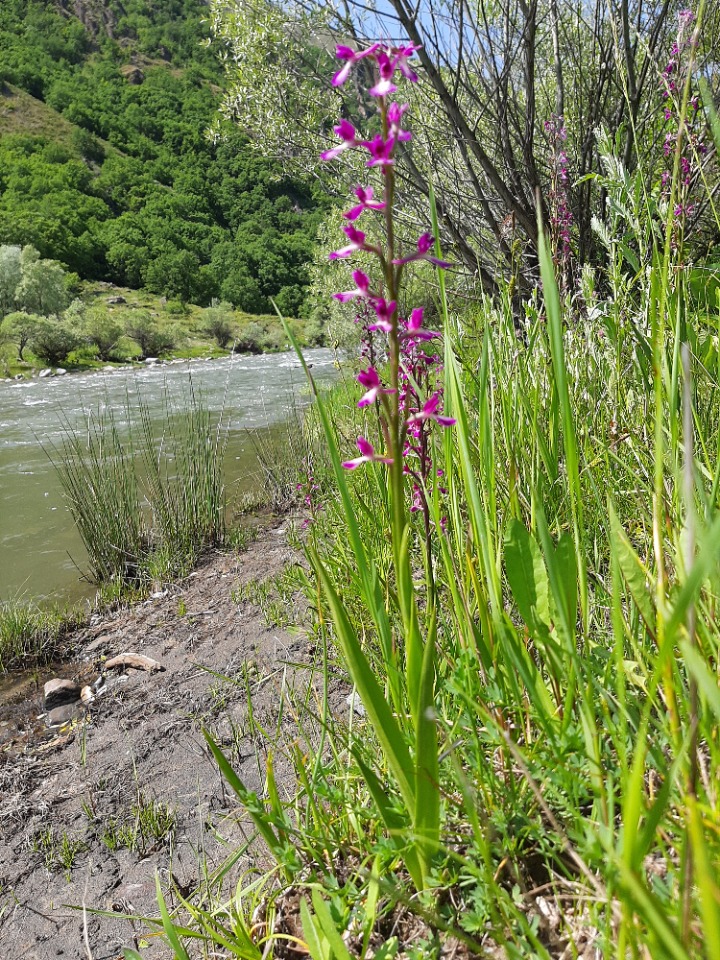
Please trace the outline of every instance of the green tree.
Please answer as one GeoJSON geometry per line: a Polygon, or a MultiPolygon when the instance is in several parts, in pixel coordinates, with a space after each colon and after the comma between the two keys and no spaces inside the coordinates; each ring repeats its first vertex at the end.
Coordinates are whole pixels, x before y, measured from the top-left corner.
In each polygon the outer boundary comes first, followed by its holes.
{"type": "Polygon", "coordinates": [[[21,258],[21,247],[5,245],[0,247],[0,317],[10,312],[16,304],[16,293],[22,277],[21,258]]]}
{"type": "Polygon", "coordinates": [[[211,306],[203,311],[203,322],[204,330],[215,339],[220,348],[224,349],[233,338],[235,330],[232,313],[232,305],[226,302],[220,302],[213,300],[211,306]]]}
{"type": "Polygon", "coordinates": [[[17,347],[19,361],[24,361],[24,352],[36,332],[43,318],[37,315],[20,311],[16,311],[9,314],[5,317],[0,328],[3,339],[14,343],[17,347]]]}
{"type": "Polygon", "coordinates": [[[85,314],[81,329],[85,339],[97,348],[98,359],[107,362],[115,357],[120,340],[125,334],[125,326],[109,310],[100,306],[95,306],[88,309],[85,314]]]}
{"type": "Polygon", "coordinates": [[[16,291],[15,301],[26,313],[35,313],[42,316],[59,315],[70,302],[66,283],[66,274],[61,265],[55,261],[41,259],[37,250],[32,247],[25,247],[20,255],[21,279],[16,291]]]}
{"type": "Polygon", "coordinates": [[[151,357],[156,357],[168,352],[176,345],[178,337],[175,331],[169,328],[161,328],[156,319],[146,310],[132,310],[125,326],[125,334],[137,343],[144,358],[151,357]]]}
{"type": "Polygon", "coordinates": [[[81,335],[63,320],[47,317],[40,317],[31,334],[28,345],[35,355],[50,366],[56,366],[65,361],[70,353],[81,345],[82,341],[81,335]]]}

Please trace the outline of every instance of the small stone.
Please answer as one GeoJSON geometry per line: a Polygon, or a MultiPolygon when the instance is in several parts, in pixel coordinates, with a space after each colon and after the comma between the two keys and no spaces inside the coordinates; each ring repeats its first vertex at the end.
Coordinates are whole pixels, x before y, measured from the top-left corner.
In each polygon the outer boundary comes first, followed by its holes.
{"type": "Polygon", "coordinates": [[[92,703],[95,699],[95,695],[92,688],[86,684],[81,690],[80,698],[83,704],[87,704],[92,703]]]}
{"type": "Polygon", "coordinates": [[[362,717],[366,715],[366,711],[362,703],[359,694],[354,690],[346,699],[346,702],[357,716],[362,717]]]}
{"type": "Polygon", "coordinates": [[[59,706],[49,710],[45,718],[46,725],[50,728],[55,728],[60,727],[72,721],[75,716],[76,705],[70,703],[69,705],[59,706]]]}
{"type": "Polygon", "coordinates": [[[39,373],[39,378],[45,378],[53,376],[53,371],[49,368],[44,368],[39,373]]]}
{"type": "Polygon", "coordinates": [[[126,299],[122,296],[118,295],[107,298],[106,303],[112,305],[117,305],[126,304],[126,299]]]}
{"type": "Polygon", "coordinates": [[[163,672],[166,668],[160,663],[152,658],[141,655],[129,653],[123,653],[106,661],[104,665],[105,671],[116,669],[137,669],[152,673],[155,672],[163,672]]]}
{"type": "Polygon", "coordinates": [[[45,683],[44,688],[44,704],[45,710],[51,712],[56,708],[65,706],[71,704],[75,704],[80,700],[81,694],[81,686],[71,680],[55,678],[45,683]]]}
{"type": "Polygon", "coordinates": [[[147,365],[155,365],[159,362],[159,358],[153,357],[147,357],[149,358],[145,358],[144,363],[147,365]]]}
{"type": "Polygon", "coordinates": [[[67,374],[67,370],[64,368],[56,368],[55,371],[55,375],[58,376],[63,376],[67,374]]]}

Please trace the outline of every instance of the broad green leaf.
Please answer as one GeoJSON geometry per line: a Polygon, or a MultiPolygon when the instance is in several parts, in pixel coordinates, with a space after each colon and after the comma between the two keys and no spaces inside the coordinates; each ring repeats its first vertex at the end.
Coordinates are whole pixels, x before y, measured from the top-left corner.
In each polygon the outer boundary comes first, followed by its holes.
{"type": "Polygon", "coordinates": [[[410,815],[403,817],[392,806],[388,799],[385,786],[381,782],[372,769],[364,762],[357,749],[353,748],[352,754],[360,770],[381,817],[398,852],[402,854],[407,868],[417,889],[422,889],[424,882],[424,875],[421,863],[417,853],[417,845],[408,843],[408,833],[410,826],[410,815]]]}
{"type": "Polygon", "coordinates": [[[440,795],[437,726],[435,714],[435,637],[433,629],[425,647],[422,666],[422,672],[416,729],[415,756],[416,765],[414,827],[423,851],[423,860],[427,863],[437,849],[440,832],[440,795]]]}
{"type": "Polygon", "coordinates": [[[700,895],[700,908],[703,925],[703,941],[705,945],[705,955],[709,958],[717,957],[720,946],[720,889],[717,883],[717,866],[709,860],[707,843],[703,834],[702,821],[696,797],[688,796],[687,800],[689,816],[689,830],[694,859],[696,880],[700,895]]]}
{"type": "Polygon", "coordinates": [[[688,670],[697,684],[700,693],[707,703],[710,710],[714,713],[716,720],[720,722],[720,688],[717,677],[709,667],[699,651],[685,640],[680,646],[681,652],[688,670]]]}
{"type": "Polygon", "coordinates": [[[256,827],[271,851],[278,857],[282,849],[282,845],[271,826],[266,811],[262,805],[256,793],[248,790],[235,772],[231,765],[210,734],[207,730],[203,730],[204,736],[225,780],[248,811],[256,827]]]}
{"type": "Polygon", "coordinates": [[[504,547],[505,569],[515,602],[526,626],[532,631],[535,624],[539,619],[549,630],[550,626],[549,593],[548,578],[540,549],[534,539],[520,521],[513,518],[509,524],[504,547]]]}
{"type": "Polygon", "coordinates": [[[408,811],[413,811],[415,806],[415,791],[412,782],[412,763],[406,742],[381,688],[362,649],[342,603],[323,564],[314,550],[310,549],[309,554],[329,605],[335,626],[338,640],[351,678],[357,689],[390,768],[397,782],[408,811]]]}
{"type": "Polygon", "coordinates": [[[397,937],[392,937],[375,952],[373,960],[394,960],[397,954],[399,947],[399,942],[397,937]]]}

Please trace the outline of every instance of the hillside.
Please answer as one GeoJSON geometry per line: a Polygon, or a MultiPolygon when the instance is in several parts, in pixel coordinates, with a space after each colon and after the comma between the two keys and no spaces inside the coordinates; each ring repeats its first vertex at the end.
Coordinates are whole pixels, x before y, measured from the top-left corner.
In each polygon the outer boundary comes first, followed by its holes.
{"type": "Polygon", "coordinates": [[[218,296],[249,312],[267,312],[272,296],[286,313],[302,313],[307,262],[322,210],[322,201],[308,184],[280,178],[274,163],[257,157],[237,130],[229,129],[223,142],[212,144],[205,133],[217,110],[222,72],[203,40],[203,0],[75,0],[4,0],[0,9],[0,244],[34,244],[43,256],[59,260],[85,280],[101,280],[203,305],[218,296]]]}

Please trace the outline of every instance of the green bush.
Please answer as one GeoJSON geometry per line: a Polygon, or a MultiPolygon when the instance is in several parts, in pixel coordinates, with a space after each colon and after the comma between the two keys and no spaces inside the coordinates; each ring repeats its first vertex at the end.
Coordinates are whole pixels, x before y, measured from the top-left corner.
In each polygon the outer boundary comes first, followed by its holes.
{"type": "Polygon", "coordinates": [[[38,321],[30,337],[28,345],[36,357],[50,366],[57,366],[66,360],[69,354],[82,344],[82,338],[79,332],[75,330],[65,321],[46,318],[38,318],[38,321]]]}
{"type": "Polygon", "coordinates": [[[161,327],[149,311],[145,310],[132,310],[126,323],[125,332],[128,337],[137,343],[143,358],[161,356],[171,351],[176,345],[179,339],[177,331],[168,327],[161,327]]]}
{"type": "Polygon", "coordinates": [[[121,340],[125,334],[125,328],[122,322],[114,317],[113,313],[102,307],[94,307],[87,311],[82,328],[83,334],[89,343],[96,347],[98,359],[106,362],[117,358],[119,345],[121,340]]]}

